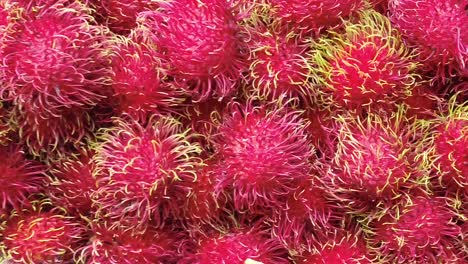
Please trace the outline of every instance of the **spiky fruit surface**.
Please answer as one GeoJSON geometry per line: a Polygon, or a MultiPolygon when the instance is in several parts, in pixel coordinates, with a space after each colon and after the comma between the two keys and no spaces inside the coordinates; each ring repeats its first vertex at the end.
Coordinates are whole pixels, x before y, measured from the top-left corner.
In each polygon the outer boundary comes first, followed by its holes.
{"type": "Polygon", "coordinates": [[[465,189],[468,195],[468,155],[466,151],[466,147],[468,143],[468,104],[455,104],[456,97],[453,97],[448,106],[448,111],[434,120],[432,129],[435,131],[428,136],[433,137],[434,147],[431,154],[431,158],[440,178],[444,186],[457,186],[465,189]]]}
{"type": "Polygon", "coordinates": [[[296,263],[301,264],[315,264],[322,263],[345,264],[368,264],[373,263],[372,259],[366,247],[364,240],[359,235],[353,234],[344,231],[342,232],[336,232],[327,236],[316,243],[314,250],[299,257],[296,263]]]}
{"type": "Polygon", "coordinates": [[[97,169],[108,175],[100,180],[104,183],[96,192],[95,203],[99,210],[98,215],[117,221],[124,226],[145,229],[152,219],[156,225],[161,224],[164,219],[181,211],[177,202],[177,197],[183,197],[189,192],[182,183],[196,181],[196,172],[201,162],[197,156],[200,151],[199,145],[188,143],[188,131],[182,131],[181,126],[175,119],[164,117],[153,116],[146,124],[141,124],[134,120],[115,119],[115,127],[104,130],[101,136],[102,142],[97,145],[95,159],[97,163],[97,169]]]}
{"type": "Polygon", "coordinates": [[[42,190],[42,179],[45,175],[45,167],[37,162],[26,159],[24,152],[21,150],[21,146],[15,145],[11,145],[7,146],[0,146],[0,213],[4,213],[9,211],[12,209],[19,209],[26,203],[28,203],[28,196],[42,190]]]}
{"type": "Polygon", "coordinates": [[[294,111],[283,105],[271,105],[253,106],[250,101],[246,104],[232,103],[229,107],[229,111],[223,122],[218,128],[218,133],[213,139],[214,144],[220,164],[219,181],[218,189],[222,192],[232,193],[235,207],[239,210],[253,210],[257,208],[272,206],[279,203],[284,196],[295,189],[297,182],[306,179],[310,170],[310,160],[314,153],[313,147],[309,144],[305,130],[308,123],[299,117],[299,112],[294,111]]]}
{"type": "Polygon", "coordinates": [[[466,14],[466,7],[468,1],[464,0],[429,0],[425,1],[415,0],[389,0],[390,18],[395,26],[399,29],[406,38],[407,42],[413,47],[418,49],[420,60],[424,62],[425,69],[434,71],[433,75],[437,78],[445,79],[459,73],[466,76],[468,75],[468,51],[467,47],[468,43],[468,31],[462,30],[468,23],[468,18],[466,14]]]}
{"type": "Polygon", "coordinates": [[[178,263],[185,264],[225,263],[236,264],[243,264],[250,260],[257,261],[262,263],[281,264],[289,263],[287,256],[287,250],[281,246],[277,240],[270,238],[263,232],[254,229],[249,231],[241,230],[236,230],[226,233],[214,233],[200,239],[197,246],[195,253],[188,255],[178,263]]]}
{"type": "Polygon", "coordinates": [[[324,28],[338,25],[341,21],[342,18],[346,18],[354,12],[363,8],[364,6],[364,1],[360,0],[281,0],[267,0],[267,3],[270,3],[273,9],[273,15],[277,17],[284,23],[297,27],[301,30],[306,32],[311,31],[317,32],[324,28]]]}
{"type": "Polygon", "coordinates": [[[93,106],[100,101],[104,82],[106,70],[103,66],[103,58],[102,33],[99,28],[90,24],[91,19],[82,5],[76,2],[73,6],[64,7],[58,4],[45,8],[41,8],[33,15],[26,16],[19,21],[20,25],[18,29],[8,33],[5,38],[3,51],[4,61],[3,72],[6,84],[0,91],[6,94],[6,99],[13,101],[24,108],[39,110],[38,117],[42,113],[58,116],[62,113],[63,108],[77,107],[82,108],[93,106]]]}
{"type": "Polygon", "coordinates": [[[23,215],[13,216],[9,222],[4,232],[3,249],[11,258],[15,263],[26,263],[30,264],[43,263],[71,263],[75,247],[82,238],[83,232],[83,227],[79,224],[68,218],[62,215],[49,212],[42,212],[23,215]]]}
{"type": "Polygon", "coordinates": [[[61,3],[36,7],[34,12],[25,14],[16,23],[15,30],[9,30],[5,37],[3,52],[2,72],[5,84],[0,89],[0,95],[14,104],[13,118],[20,128],[21,142],[26,143],[33,155],[42,157],[60,147],[75,145],[93,129],[93,123],[86,111],[101,100],[107,71],[103,64],[103,46],[101,42],[103,38],[99,28],[90,24],[91,18],[86,14],[87,9],[77,2],[66,6],[61,3]]]}
{"type": "Polygon", "coordinates": [[[232,95],[237,89],[236,85],[244,68],[243,55],[243,45],[237,19],[234,14],[233,3],[229,1],[207,0],[175,0],[160,2],[160,8],[154,11],[144,13],[145,20],[144,25],[150,29],[151,38],[160,49],[163,58],[169,62],[169,74],[174,76],[176,82],[180,83],[196,100],[203,100],[211,96],[222,98],[232,95]]]}
{"type": "MultiPolygon", "coordinates": [[[[415,123],[406,123],[401,111],[391,116],[382,116],[371,114],[365,118],[346,116],[341,116],[337,119],[339,126],[337,138],[338,144],[336,153],[333,161],[336,171],[328,176],[327,180],[336,194],[344,199],[349,196],[351,201],[356,202],[356,200],[380,202],[390,200],[406,189],[415,185],[419,177],[421,177],[419,169],[421,167],[414,155],[420,150],[421,143],[414,139],[418,131],[415,123]]],[[[362,206],[357,203],[352,206],[362,206]]]]}
{"type": "Polygon", "coordinates": [[[404,45],[397,31],[391,27],[390,21],[384,16],[374,11],[362,11],[360,15],[359,23],[345,22],[345,33],[332,33],[333,38],[323,37],[315,45],[315,49],[312,53],[313,59],[317,67],[316,71],[319,83],[324,87],[318,88],[319,102],[327,106],[344,107],[354,109],[362,109],[381,104],[385,106],[394,102],[401,97],[411,94],[411,89],[415,81],[417,63],[411,59],[415,56],[404,45]]]}
{"type": "Polygon", "coordinates": [[[375,235],[370,238],[370,243],[377,251],[379,257],[384,261],[415,263],[427,262],[428,263],[437,263],[441,261],[447,261],[449,256],[445,255],[447,249],[454,249],[456,238],[460,233],[460,227],[455,224],[455,213],[448,208],[447,201],[444,197],[432,197],[416,196],[414,197],[405,197],[402,202],[390,210],[380,219],[375,224],[373,231],[375,235]]]}
{"type": "Polygon", "coordinates": [[[82,150],[80,154],[63,157],[59,160],[55,162],[53,167],[50,171],[51,174],[46,181],[46,192],[53,204],[65,209],[69,215],[81,215],[85,216],[90,215],[92,202],[91,195],[97,188],[97,178],[94,161],[92,160],[93,154],[90,150],[82,150]]]}
{"type": "Polygon", "coordinates": [[[327,199],[327,191],[320,184],[317,179],[312,178],[303,181],[295,191],[290,193],[287,198],[285,204],[277,208],[273,215],[273,236],[279,239],[290,248],[294,248],[294,250],[301,252],[303,248],[311,245],[313,240],[312,231],[319,231],[329,225],[329,221],[332,214],[333,209],[330,203],[327,199]]]}
{"type": "Polygon", "coordinates": [[[0,102],[0,146],[2,146],[7,145],[10,140],[9,135],[12,129],[11,127],[10,120],[10,111],[7,110],[3,105],[1,101],[0,102]]]}
{"type": "Polygon", "coordinates": [[[98,13],[104,21],[105,26],[106,25],[113,31],[120,34],[128,34],[137,24],[136,20],[139,13],[150,10],[156,10],[159,6],[157,0],[98,0],[92,0],[91,2],[95,5],[98,13]]]}
{"type": "Polygon", "coordinates": [[[304,43],[292,32],[288,32],[284,29],[278,28],[280,26],[274,26],[270,28],[263,25],[259,25],[249,30],[252,39],[250,44],[251,53],[250,58],[251,62],[250,67],[250,76],[255,95],[261,98],[272,99],[276,99],[283,95],[290,97],[298,97],[302,99],[306,102],[310,102],[311,89],[308,80],[310,70],[306,58],[305,54],[308,49],[308,45],[304,43]]]}
{"type": "Polygon", "coordinates": [[[162,68],[158,55],[154,47],[150,47],[144,43],[138,43],[128,38],[122,37],[110,42],[112,46],[111,65],[112,72],[111,77],[113,95],[117,102],[120,112],[129,114],[133,117],[139,119],[144,119],[148,115],[155,113],[161,113],[168,109],[181,103],[183,99],[181,93],[183,91],[177,89],[167,81],[166,75],[162,68]]]}
{"type": "Polygon", "coordinates": [[[180,234],[164,230],[151,230],[141,235],[135,235],[129,230],[122,229],[117,227],[111,227],[104,223],[94,223],[92,227],[90,243],[79,250],[79,259],[84,263],[91,264],[95,263],[106,264],[122,264],[145,263],[165,263],[170,264],[175,263],[180,257],[179,247],[182,243],[183,239],[180,234]]]}

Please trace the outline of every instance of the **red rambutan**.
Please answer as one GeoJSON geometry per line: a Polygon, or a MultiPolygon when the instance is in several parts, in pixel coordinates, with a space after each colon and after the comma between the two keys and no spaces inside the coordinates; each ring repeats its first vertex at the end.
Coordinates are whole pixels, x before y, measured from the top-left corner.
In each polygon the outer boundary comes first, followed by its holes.
{"type": "Polygon", "coordinates": [[[149,47],[143,43],[135,43],[130,39],[123,37],[111,42],[112,47],[111,64],[112,72],[111,76],[113,95],[116,99],[118,104],[117,108],[123,113],[127,113],[136,118],[143,119],[148,115],[164,111],[168,111],[170,107],[180,104],[183,100],[181,90],[177,90],[174,86],[167,82],[165,74],[161,67],[161,63],[158,59],[158,55],[155,49],[149,47]]]}
{"type": "Polygon", "coordinates": [[[460,104],[456,102],[457,97],[455,95],[448,103],[446,110],[442,110],[442,114],[438,116],[433,120],[428,122],[430,126],[427,135],[433,143],[433,147],[428,152],[429,157],[428,160],[432,163],[443,186],[458,187],[464,189],[468,195],[468,153],[465,151],[468,144],[468,103],[464,103],[460,104]]]}
{"type": "Polygon", "coordinates": [[[271,4],[273,11],[273,15],[277,17],[282,22],[298,28],[302,31],[307,32],[318,32],[323,28],[332,27],[338,25],[341,21],[342,18],[346,18],[354,12],[358,11],[364,7],[364,0],[267,0],[267,3],[271,4]]]}
{"type": "Polygon", "coordinates": [[[45,176],[45,167],[35,161],[27,160],[20,146],[12,144],[8,146],[0,146],[0,214],[3,213],[8,212],[12,209],[16,209],[18,210],[26,203],[28,203],[28,196],[31,194],[37,193],[42,190],[41,186],[43,177],[45,176]]]}
{"type": "Polygon", "coordinates": [[[423,62],[423,69],[432,71],[436,78],[440,78],[444,79],[459,74],[468,76],[468,31],[464,29],[468,23],[468,17],[466,13],[468,1],[464,0],[389,0],[390,18],[394,25],[402,32],[410,46],[416,48],[419,54],[419,60],[423,62]]]}
{"type": "Polygon", "coordinates": [[[169,63],[168,74],[174,77],[176,83],[180,83],[195,100],[204,100],[211,96],[218,98],[228,97],[236,92],[236,86],[245,67],[243,42],[239,25],[235,15],[232,1],[204,0],[173,0],[159,2],[160,8],[154,11],[143,13],[143,24],[151,31],[150,37],[162,54],[162,58],[169,63]]]}
{"type": "Polygon", "coordinates": [[[179,233],[163,230],[149,230],[143,234],[136,235],[129,230],[116,227],[111,227],[104,223],[93,223],[91,229],[91,237],[89,243],[79,250],[79,258],[82,263],[92,264],[96,263],[103,264],[115,264],[156,263],[175,264],[180,257],[179,247],[183,244],[184,239],[179,233]]]}
{"type": "Polygon", "coordinates": [[[290,263],[287,257],[288,253],[286,249],[282,247],[280,243],[275,239],[268,237],[266,232],[260,231],[253,229],[247,231],[241,229],[223,233],[212,232],[215,234],[209,234],[205,237],[200,238],[195,252],[187,255],[178,263],[183,264],[194,264],[217,263],[242,264],[249,263],[249,261],[257,261],[262,263],[275,264],[290,263]]]}
{"type": "Polygon", "coordinates": [[[372,235],[369,239],[369,244],[377,251],[377,255],[385,262],[410,263],[437,263],[449,261],[449,256],[445,255],[449,250],[454,248],[456,239],[461,233],[460,227],[455,224],[455,213],[447,206],[447,202],[444,197],[404,196],[401,202],[397,204],[373,223],[371,221],[372,231],[372,235]]]}
{"type": "Polygon", "coordinates": [[[318,101],[326,107],[331,105],[338,108],[361,109],[365,107],[380,105],[386,106],[400,98],[411,94],[411,90],[415,83],[416,75],[415,70],[418,64],[412,61],[413,55],[410,50],[405,47],[397,31],[391,27],[390,22],[386,17],[374,11],[362,11],[360,15],[359,23],[345,22],[345,33],[330,32],[332,36],[323,37],[314,44],[311,53],[314,62],[317,66],[316,72],[317,82],[323,86],[318,88],[318,101]]]}
{"type": "Polygon", "coordinates": [[[53,167],[50,171],[52,175],[46,180],[46,192],[53,204],[66,210],[69,215],[81,215],[86,216],[90,215],[92,203],[91,195],[97,188],[97,177],[95,171],[95,165],[92,159],[93,153],[88,150],[83,150],[78,154],[73,154],[69,156],[63,157],[53,163],[53,167]]]}
{"type": "Polygon", "coordinates": [[[100,137],[103,141],[97,144],[95,157],[97,170],[105,175],[100,181],[104,183],[97,189],[94,200],[99,216],[107,218],[124,226],[131,227],[138,231],[144,231],[150,222],[158,226],[170,216],[177,216],[181,210],[177,200],[187,195],[188,191],[183,183],[195,181],[198,168],[202,163],[197,156],[200,152],[198,145],[189,143],[188,131],[182,131],[180,123],[171,118],[152,116],[146,124],[141,124],[134,120],[115,119],[115,127],[104,130],[100,137]]]}
{"type": "Polygon", "coordinates": [[[98,15],[101,16],[104,21],[104,24],[108,26],[112,31],[121,34],[125,34],[129,33],[132,29],[136,27],[138,14],[144,11],[156,10],[159,5],[158,2],[161,0],[95,0],[91,0],[91,3],[95,5],[98,15]]]}
{"type": "Polygon", "coordinates": [[[14,263],[26,263],[30,264],[45,263],[72,263],[73,254],[78,244],[83,238],[84,227],[64,215],[51,212],[36,212],[29,214],[20,214],[12,216],[3,232],[3,242],[2,249],[11,259],[14,263]]]}
{"type": "Polygon", "coordinates": [[[372,258],[367,250],[365,242],[359,234],[353,234],[347,231],[334,230],[334,232],[316,241],[313,250],[298,257],[297,258],[297,264],[352,264],[368,264],[373,263],[372,258]]]}
{"type": "Polygon", "coordinates": [[[309,81],[310,71],[305,54],[309,46],[308,44],[304,43],[292,32],[288,32],[277,25],[268,27],[261,24],[250,28],[249,32],[252,38],[249,44],[251,51],[250,59],[251,63],[250,68],[250,77],[255,95],[267,99],[276,99],[285,94],[288,98],[297,97],[301,98],[305,102],[310,102],[311,87],[309,87],[309,81]]]}
{"type": "Polygon", "coordinates": [[[228,106],[229,112],[225,117],[223,122],[219,125],[217,134],[212,138],[219,161],[218,184],[218,192],[225,192],[232,193],[235,207],[238,211],[251,210],[258,208],[268,208],[280,202],[282,198],[296,188],[298,182],[306,179],[311,168],[310,161],[315,151],[308,140],[306,132],[307,122],[300,118],[300,112],[292,110],[278,101],[270,105],[254,106],[251,101],[244,105],[234,102],[228,106]]]}
{"type": "Polygon", "coordinates": [[[402,191],[417,185],[421,181],[423,176],[422,165],[416,157],[423,145],[417,134],[419,127],[414,123],[405,122],[403,110],[390,115],[369,114],[366,118],[347,116],[340,116],[336,119],[338,123],[337,140],[337,149],[334,159],[334,171],[329,173],[325,178],[328,184],[340,200],[347,201],[356,210],[368,210],[372,204],[388,201],[400,195],[402,191]]]}

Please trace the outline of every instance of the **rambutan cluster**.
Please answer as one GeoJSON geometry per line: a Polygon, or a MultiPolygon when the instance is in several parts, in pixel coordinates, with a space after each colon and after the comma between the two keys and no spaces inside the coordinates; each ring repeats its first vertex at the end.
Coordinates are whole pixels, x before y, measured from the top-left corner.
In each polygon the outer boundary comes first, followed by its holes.
{"type": "Polygon", "coordinates": [[[468,111],[466,0],[259,0],[85,0],[0,0],[0,263],[126,264],[151,263],[173,264],[400,263],[466,263],[468,239],[468,158],[467,153],[468,111]]]}

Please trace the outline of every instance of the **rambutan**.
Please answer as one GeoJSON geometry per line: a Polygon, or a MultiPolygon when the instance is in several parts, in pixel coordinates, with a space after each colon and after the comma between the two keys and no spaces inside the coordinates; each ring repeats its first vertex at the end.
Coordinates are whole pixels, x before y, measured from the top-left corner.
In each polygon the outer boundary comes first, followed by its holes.
{"type": "Polygon", "coordinates": [[[400,202],[388,210],[371,224],[372,234],[369,240],[370,245],[375,249],[381,261],[387,262],[408,263],[438,263],[448,261],[447,250],[454,249],[457,236],[459,236],[461,231],[459,226],[455,223],[455,213],[448,207],[446,198],[442,197],[429,197],[417,195],[413,197],[408,196],[404,196],[400,202]]]}
{"type": "Polygon", "coordinates": [[[137,43],[128,38],[122,37],[110,42],[112,46],[111,64],[112,72],[111,76],[113,95],[117,101],[119,112],[126,113],[138,119],[143,119],[148,115],[168,111],[171,106],[175,106],[183,102],[182,91],[177,89],[168,82],[164,72],[161,68],[161,62],[159,61],[157,52],[153,48],[149,47],[144,43],[137,43]]]}
{"type": "Polygon", "coordinates": [[[311,52],[313,63],[317,65],[316,74],[318,83],[322,85],[318,90],[318,102],[326,107],[344,108],[360,110],[379,105],[386,107],[398,99],[411,94],[411,90],[415,83],[417,77],[415,70],[418,64],[412,60],[415,54],[405,47],[397,31],[391,27],[390,21],[384,16],[374,11],[362,11],[360,15],[359,23],[355,24],[349,21],[344,23],[344,33],[330,32],[331,36],[323,37],[313,44],[313,48],[311,52]]]}
{"type": "Polygon", "coordinates": [[[255,229],[249,230],[239,229],[224,233],[213,232],[198,240],[198,244],[194,253],[186,255],[179,263],[184,264],[226,263],[233,264],[245,264],[253,261],[270,264],[290,263],[287,258],[288,254],[287,250],[275,239],[268,237],[267,232],[260,231],[255,229]]]}
{"type": "Polygon", "coordinates": [[[311,178],[301,182],[297,190],[289,194],[284,205],[280,206],[273,214],[272,220],[273,224],[272,230],[274,237],[277,237],[289,248],[299,252],[304,250],[302,247],[308,248],[312,243],[314,230],[323,229],[330,224],[329,221],[333,212],[333,208],[328,199],[326,190],[321,185],[317,178],[311,178]]]}
{"type": "Polygon", "coordinates": [[[424,1],[414,0],[389,0],[390,18],[395,27],[401,31],[407,42],[410,46],[418,50],[419,60],[424,63],[422,68],[428,71],[432,71],[433,76],[444,81],[448,78],[457,74],[468,76],[468,31],[464,29],[468,23],[468,17],[466,13],[468,1],[464,0],[428,0],[424,1]]]}
{"type": "Polygon", "coordinates": [[[0,214],[3,213],[8,212],[12,209],[16,209],[19,210],[28,200],[29,195],[37,193],[42,190],[42,181],[45,174],[45,167],[37,162],[26,159],[24,152],[21,149],[20,145],[11,144],[7,146],[0,146],[0,214]]]}
{"type": "Polygon", "coordinates": [[[94,263],[107,264],[123,264],[146,263],[160,263],[175,264],[177,260],[181,257],[179,250],[183,243],[184,239],[180,233],[164,230],[149,230],[143,234],[135,235],[129,230],[111,226],[106,223],[93,223],[91,227],[91,237],[89,243],[79,250],[78,256],[81,263],[94,264],[94,263]]]}
{"type": "Polygon", "coordinates": [[[334,27],[341,23],[341,19],[346,18],[353,13],[364,8],[364,0],[281,0],[267,0],[266,2],[272,6],[273,16],[277,17],[282,23],[288,24],[299,29],[304,32],[318,32],[323,28],[334,27]]]}
{"type": "Polygon", "coordinates": [[[432,132],[427,134],[428,138],[433,144],[432,148],[428,150],[427,155],[429,155],[428,159],[432,164],[435,169],[441,183],[444,186],[458,187],[464,189],[468,195],[468,153],[465,151],[468,144],[468,106],[467,102],[459,104],[456,101],[457,97],[453,96],[446,106],[448,109],[442,109],[442,113],[433,120],[429,121],[428,129],[432,132]]]}
{"type": "Polygon", "coordinates": [[[102,16],[101,20],[102,19],[105,25],[109,27],[112,31],[121,34],[128,34],[131,30],[137,26],[137,21],[138,14],[144,11],[155,10],[159,7],[158,0],[91,0],[91,3],[95,6],[98,16],[102,16]]]}
{"type": "Polygon", "coordinates": [[[268,208],[281,202],[285,195],[296,189],[298,182],[306,179],[311,168],[310,161],[315,151],[308,141],[306,132],[307,122],[300,118],[300,112],[292,110],[282,103],[278,102],[268,105],[254,106],[250,100],[245,105],[235,102],[231,103],[228,107],[228,112],[223,121],[218,127],[218,132],[213,138],[213,142],[220,165],[220,169],[218,173],[219,181],[217,189],[219,193],[227,192],[233,195],[234,205],[237,210],[241,211],[248,210],[252,212],[255,208],[268,208]]]}
{"type": "Polygon", "coordinates": [[[26,263],[30,264],[45,263],[72,263],[73,255],[77,245],[83,238],[84,227],[70,218],[55,212],[35,212],[28,214],[21,213],[13,215],[9,221],[3,233],[2,249],[11,259],[14,263],[26,263]]]}
{"type": "Polygon", "coordinates": [[[310,100],[311,89],[309,80],[310,70],[307,62],[306,55],[309,45],[301,42],[301,39],[296,36],[294,32],[289,32],[278,25],[268,27],[264,25],[260,24],[251,28],[248,30],[252,38],[248,44],[251,50],[250,61],[250,77],[252,84],[254,95],[264,99],[276,99],[284,95],[289,98],[298,97],[309,104],[310,100]]]}
{"type": "Polygon", "coordinates": [[[360,234],[354,234],[348,231],[343,231],[337,229],[326,236],[316,240],[313,249],[309,252],[305,253],[297,258],[296,264],[320,264],[324,263],[337,264],[358,264],[373,263],[373,259],[368,251],[364,240],[360,234]]]}
{"type": "Polygon", "coordinates": [[[160,6],[156,11],[143,12],[143,24],[150,31],[150,38],[160,50],[162,58],[169,63],[168,74],[174,77],[175,82],[180,84],[196,100],[204,100],[211,96],[218,98],[229,97],[235,93],[239,79],[245,69],[244,54],[244,44],[237,18],[234,13],[233,1],[203,0],[172,0],[170,1],[159,1],[160,6]]]}
{"type": "Polygon", "coordinates": [[[341,201],[349,201],[349,205],[355,210],[366,211],[374,205],[382,202],[389,201],[398,196],[406,189],[416,186],[424,175],[422,166],[416,156],[422,147],[422,141],[417,139],[418,127],[415,122],[409,123],[405,121],[403,110],[390,115],[384,115],[370,114],[366,117],[341,116],[337,118],[338,125],[337,138],[337,149],[334,159],[334,171],[327,173],[326,182],[341,201]]]}
{"type": "Polygon", "coordinates": [[[115,119],[116,126],[102,131],[100,137],[102,142],[97,143],[95,156],[97,170],[107,175],[100,180],[103,184],[99,187],[94,196],[94,203],[98,210],[97,215],[131,228],[138,232],[144,231],[150,222],[157,226],[161,225],[169,216],[178,216],[181,210],[178,203],[178,199],[185,196],[189,191],[183,183],[195,181],[198,168],[202,163],[197,156],[200,152],[198,145],[190,143],[188,131],[182,131],[180,124],[173,118],[152,116],[145,125],[131,119],[115,119]]]}
{"type": "Polygon", "coordinates": [[[54,162],[50,171],[50,175],[45,183],[46,183],[46,193],[54,205],[65,209],[69,215],[78,215],[89,216],[91,211],[92,202],[91,195],[97,188],[97,176],[95,170],[95,165],[92,159],[93,153],[89,150],[84,149],[78,154],[63,156],[58,160],[54,162]]]}

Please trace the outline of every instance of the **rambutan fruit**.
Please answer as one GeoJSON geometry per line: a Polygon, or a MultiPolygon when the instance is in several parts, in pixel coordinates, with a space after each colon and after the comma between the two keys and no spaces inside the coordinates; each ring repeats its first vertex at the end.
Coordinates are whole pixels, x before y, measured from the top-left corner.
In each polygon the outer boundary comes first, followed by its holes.
{"type": "Polygon", "coordinates": [[[251,36],[249,46],[251,50],[250,61],[250,78],[252,85],[254,95],[263,99],[276,99],[284,95],[290,98],[296,97],[301,98],[303,102],[310,103],[311,93],[311,89],[309,80],[310,72],[309,66],[307,62],[306,55],[309,45],[301,42],[301,39],[293,32],[289,32],[285,29],[281,29],[279,25],[270,26],[270,27],[260,24],[251,28],[248,30],[251,36]]]}
{"type": "Polygon", "coordinates": [[[91,237],[89,243],[79,250],[78,259],[83,263],[92,264],[96,263],[105,264],[122,264],[145,263],[160,263],[175,264],[177,260],[181,257],[180,248],[184,241],[184,237],[177,233],[166,230],[149,230],[143,234],[136,235],[129,230],[111,226],[106,223],[93,223],[91,227],[91,237]]]}
{"type": "Polygon", "coordinates": [[[61,157],[60,159],[54,162],[52,167],[50,170],[50,175],[46,181],[46,193],[53,204],[66,210],[69,215],[86,216],[90,215],[92,204],[91,196],[97,188],[97,178],[94,161],[92,160],[93,154],[90,150],[82,149],[79,154],[73,154],[61,157]]]}
{"type": "Polygon", "coordinates": [[[337,150],[333,160],[334,168],[324,178],[339,200],[347,201],[353,210],[361,211],[367,211],[377,204],[389,202],[403,191],[418,185],[424,176],[423,167],[416,155],[423,147],[422,141],[418,139],[419,128],[415,122],[406,122],[403,111],[399,111],[391,115],[385,115],[369,114],[366,118],[356,117],[350,115],[337,117],[338,126],[337,135],[337,150]]]}
{"type": "Polygon", "coordinates": [[[447,250],[454,249],[457,236],[459,236],[461,231],[459,226],[455,222],[456,215],[447,205],[447,200],[443,197],[429,197],[417,195],[415,196],[404,196],[399,203],[384,212],[383,216],[379,216],[374,222],[370,224],[372,233],[369,239],[369,245],[375,249],[381,261],[385,262],[408,263],[438,263],[448,261],[447,250]]]}
{"type": "Polygon", "coordinates": [[[195,252],[186,255],[179,263],[184,264],[226,263],[233,264],[244,264],[254,261],[262,263],[275,264],[290,263],[287,258],[288,254],[287,250],[275,239],[269,237],[267,232],[259,231],[254,228],[250,230],[237,229],[224,233],[212,232],[200,238],[197,244],[195,252]]]}
{"type": "Polygon", "coordinates": [[[204,100],[211,96],[217,98],[224,98],[233,95],[236,91],[239,79],[246,67],[244,60],[245,46],[238,20],[235,14],[233,1],[203,0],[172,0],[170,1],[159,1],[159,9],[142,13],[143,25],[150,31],[150,38],[158,48],[162,58],[169,63],[168,74],[174,77],[174,81],[179,84],[196,100],[204,100]]]}
{"type": "Polygon", "coordinates": [[[112,47],[111,64],[112,72],[111,77],[113,96],[116,99],[118,106],[116,107],[120,113],[127,113],[138,119],[143,119],[148,115],[168,111],[170,107],[180,104],[183,100],[181,92],[168,82],[164,72],[161,68],[161,63],[158,58],[156,50],[148,46],[144,43],[137,43],[126,37],[116,38],[109,43],[112,47]]]}
{"type": "Polygon", "coordinates": [[[437,79],[445,80],[458,74],[468,77],[468,31],[464,29],[468,23],[468,17],[466,14],[466,10],[468,3],[466,0],[428,0],[424,1],[412,0],[389,0],[390,18],[395,27],[401,31],[409,46],[417,49],[419,60],[424,63],[422,69],[432,72],[431,74],[437,79]]]}
{"type": "Polygon", "coordinates": [[[422,84],[414,87],[411,95],[403,99],[402,103],[406,105],[407,109],[406,114],[407,118],[427,119],[431,119],[436,116],[437,108],[441,104],[442,100],[433,90],[429,85],[422,84]]]}
{"type": "Polygon", "coordinates": [[[182,131],[181,124],[173,118],[152,116],[144,125],[130,118],[126,119],[115,118],[115,127],[104,129],[99,137],[101,141],[96,144],[96,153],[94,157],[96,161],[97,171],[107,175],[100,180],[101,185],[93,196],[95,206],[98,210],[97,215],[131,228],[138,232],[144,231],[150,222],[156,226],[160,225],[170,216],[179,216],[182,210],[179,206],[178,199],[185,196],[189,191],[183,183],[195,181],[198,168],[203,162],[196,156],[201,152],[199,146],[189,142],[190,136],[187,131],[182,131]]]}
{"type": "Polygon", "coordinates": [[[465,102],[460,104],[456,102],[457,98],[454,95],[446,105],[446,109],[441,109],[441,114],[434,119],[429,121],[429,125],[428,129],[432,132],[427,132],[427,137],[433,144],[426,154],[428,155],[427,159],[435,169],[440,181],[443,186],[457,187],[463,189],[468,196],[468,154],[465,149],[468,143],[468,104],[465,102]]]}
{"type": "Polygon", "coordinates": [[[326,236],[316,240],[313,249],[309,252],[304,253],[300,256],[297,257],[297,264],[323,264],[327,263],[338,264],[356,264],[373,263],[373,259],[368,251],[364,240],[360,234],[354,234],[348,231],[343,231],[337,229],[326,236]]]}
{"type": "Polygon", "coordinates": [[[326,190],[321,185],[316,177],[312,177],[300,183],[297,189],[289,194],[284,205],[279,206],[272,215],[272,226],[273,236],[278,238],[285,246],[298,252],[303,251],[303,247],[307,248],[311,245],[314,238],[313,231],[315,230],[322,229],[330,224],[329,221],[333,212],[333,208],[328,199],[326,190]]]}
{"type": "Polygon", "coordinates": [[[104,47],[102,42],[104,38],[101,28],[91,25],[92,19],[87,13],[87,9],[76,1],[75,4],[65,7],[61,4],[52,5],[46,8],[39,8],[32,16],[26,16],[18,21],[19,25],[18,29],[7,33],[4,40],[3,57],[3,73],[5,80],[5,86],[0,88],[0,96],[2,93],[6,100],[12,101],[23,108],[33,108],[39,117],[42,112],[59,117],[64,108],[88,108],[97,104],[102,98],[102,90],[107,78],[107,69],[105,65],[104,47]]]}
{"type": "Polygon", "coordinates": [[[3,232],[2,248],[5,254],[15,263],[26,263],[30,264],[45,263],[72,263],[73,255],[78,244],[82,241],[83,237],[84,227],[70,218],[56,212],[35,212],[27,214],[23,212],[12,216],[3,232]]]}
{"type": "Polygon", "coordinates": [[[29,195],[37,193],[42,190],[42,181],[45,176],[45,167],[37,162],[26,159],[24,152],[21,149],[21,145],[11,144],[7,146],[0,146],[0,214],[15,209],[19,210],[24,204],[29,203],[28,200],[29,195]]]}
{"type": "Polygon", "coordinates": [[[415,71],[418,64],[413,61],[414,53],[406,48],[397,31],[391,27],[390,21],[384,16],[374,11],[362,11],[360,15],[360,22],[356,24],[350,21],[344,22],[344,33],[330,32],[331,36],[323,37],[313,44],[311,54],[313,62],[316,66],[316,80],[320,85],[317,91],[318,102],[325,107],[345,108],[356,110],[362,110],[380,105],[385,107],[403,97],[409,96],[417,78],[415,71]]]}
{"type": "Polygon", "coordinates": [[[321,29],[336,26],[341,23],[341,19],[346,18],[353,13],[364,8],[364,1],[360,0],[280,0],[267,0],[266,2],[270,4],[273,12],[273,16],[277,17],[282,23],[290,25],[297,28],[305,33],[308,32],[314,32],[318,33],[321,29]]]}
{"type": "Polygon", "coordinates": [[[11,123],[10,125],[10,120],[11,116],[10,115],[10,111],[6,109],[3,105],[1,101],[0,102],[0,146],[4,146],[7,145],[10,140],[10,134],[12,130],[11,123]]]}
{"type": "Polygon", "coordinates": [[[120,34],[128,34],[131,30],[137,26],[137,21],[138,14],[144,11],[155,10],[159,7],[158,0],[91,0],[91,4],[95,6],[98,16],[103,20],[104,24],[110,28],[114,32],[120,34]]]}
{"type": "Polygon", "coordinates": [[[278,102],[267,105],[254,106],[253,102],[249,101],[245,104],[234,102],[228,106],[228,112],[219,126],[213,140],[216,156],[220,164],[217,192],[221,193],[226,192],[232,195],[235,209],[242,212],[246,210],[253,212],[257,208],[270,208],[281,202],[285,195],[296,189],[297,183],[307,178],[311,168],[310,160],[314,154],[314,150],[308,140],[306,130],[307,122],[300,117],[300,112],[291,109],[285,104],[278,102]]]}

